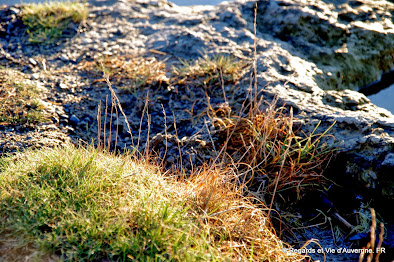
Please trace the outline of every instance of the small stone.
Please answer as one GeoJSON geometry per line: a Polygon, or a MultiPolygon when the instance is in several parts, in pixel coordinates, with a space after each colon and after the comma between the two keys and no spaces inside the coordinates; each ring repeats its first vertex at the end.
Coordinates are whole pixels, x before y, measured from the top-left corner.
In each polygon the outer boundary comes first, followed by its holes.
{"type": "Polygon", "coordinates": [[[66,54],[62,54],[60,58],[63,62],[67,62],[69,59],[69,58],[66,54]]]}
{"type": "Polygon", "coordinates": [[[60,83],[59,86],[61,89],[68,89],[68,86],[66,84],[62,83],[60,83]]]}
{"type": "Polygon", "coordinates": [[[38,73],[34,73],[31,75],[31,79],[36,80],[40,79],[39,78],[39,74],[38,73]]]}
{"type": "Polygon", "coordinates": [[[38,64],[36,60],[32,58],[29,58],[29,61],[32,65],[37,66],[37,64],[38,64]]]}
{"type": "Polygon", "coordinates": [[[89,44],[93,42],[94,41],[90,38],[85,37],[85,38],[82,39],[81,43],[84,44],[89,44]]]}
{"type": "Polygon", "coordinates": [[[167,159],[167,161],[169,164],[173,164],[175,162],[175,158],[173,156],[169,156],[167,159]]]}
{"type": "Polygon", "coordinates": [[[109,51],[105,51],[101,53],[104,55],[108,55],[109,56],[113,55],[113,53],[109,51]]]}
{"type": "Polygon", "coordinates": [[[93,121],[92,117],[87,116],[87,118],[86,116],[83,120],[88,123],[89,123],[89,124],[93,122],[93,121]]]}
{"type": "Polygon", "coordinates": [[[80,121],[78,124],[78,126],[84,129],[87,128],[87,124],[89,124],[85,121],[80,121]]]}
{"type": "Polygon", "coordinates": [[[381,164],[382,166],[393,167],[394,165],[394,153],[391,153],[387,154],[384,160],[381,164]]]}
{"type": "Polygon", "coordinates": [[[80,121],[78,117],[74,115],[73,114],[70,118],[70,122],[74,125],[78,125],[78,124],[80,121]]]}

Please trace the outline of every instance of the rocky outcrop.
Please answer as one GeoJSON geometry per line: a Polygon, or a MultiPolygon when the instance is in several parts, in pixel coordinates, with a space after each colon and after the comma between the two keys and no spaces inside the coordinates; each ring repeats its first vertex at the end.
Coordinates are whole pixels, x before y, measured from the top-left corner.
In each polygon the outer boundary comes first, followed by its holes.
{"type": "Polygon", "coordinates": [[[285,0],[281,1],[259,1],[257,9],[257,17],[258,31],[288,43],[291,47],[284,46],[284,49],[297,56],[314,63],[322,72],[314,76],[317,84],[324,90],[331,89],[341,90],[346,89],[356,90],[361,87],[378,79],[382,73],[390,70],[394,65],[393,61],[394,51],[393,43],[394,39],[394,27],[392,17],[394,9],[394,4],[387,1],[298,1],[285,0]]]}
{"type": "MultiPolygon", "coordinates": [[[[370,103],[367,97],[353,90],[377,79],[384,72],[393,68],[394,58],[394,28],[392,21],[394,6],[391,2],[378,1],[259,1],[257,5],[257,23],[258,37],[267,41],[264,49],[257,54],[259,83],[263,85],[266,94],[279,96],[281,101],[297,109],[299,117],[305,120],[306,126],[310,125],[310,132],[319,121],[323,123],[321,131],[331,123],[337,122],[331,131],[337,141],[343,141],[339,146],[340,156],[332,163],[336,179],[356,187],[359,192],[370,192],[369,198],[394,199],[393,167],[391,160],[394,138],[394,119],[391,113],[370,103]]],[[[249,11],[249,24],[252,24],[252,11],[249,11]]]]}

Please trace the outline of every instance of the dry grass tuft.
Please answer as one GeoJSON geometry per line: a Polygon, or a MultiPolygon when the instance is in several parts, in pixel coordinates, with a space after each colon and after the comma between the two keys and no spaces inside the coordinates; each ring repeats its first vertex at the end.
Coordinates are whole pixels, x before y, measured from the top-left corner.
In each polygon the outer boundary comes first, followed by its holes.
{"type": "Polygon", "coordinates": [[[248,64],[238,60],[234,57],[221,54],[216,55],[212,57],[206,54],[203,55],[203,56],[193,63],[185,60],[181,60],[182,66],[173,68],[173,74],[179,77],[178,84],[190,84],[198,86],[202,85],[210,87],[220,86],[226,84],[235,84],[243,74],[248,64]]]}
{"type": "Polygon", "coordinates": [[[43,106],[39,101],[39,90],[32,84],[27,82],[27,81],[23,75],[13,70],[5,69],[0,69],[0,125],[34,124],[45,121],[43,110],[43,106]]]}
{"type": "Polygon", "coordinates": [[[225,117],[218,117],[216,112],[212,112],[211,117],[218,131],[221,144],[230,160],[226,160],[234,163],[240,173],[244,174],[247,180],[251,182],[251,187],[257,186],[260,195],[264,196],[291,192],[295,192],[298,199],[302,197],[304,191],[320,184],[323,180],[322,173],[332,152],[321,140],[326,134],[327,130],[322,134],[315,134],[316,128],[312,134],[301,134],[296,130],[295,121],[292,115],[292,110],[287,115],[284,108],[276,108],[274,103],[264,111],[257,110],[255,114],[251,113],[244,117],[235,116],[225,117]]]}
{"type": "Polygon", "coordinates": [[[48,1],[46,3],[30,4],[23,6],[22,18],[23,22],[27,27],[27,32],[29,35],[29,41],[33,43],[49,43],[54,42],[58,39],[65,36],[65,32],[70,28],[70,23],[79,23],[86,19],[89,13],[86,4],[75,2],[48,1]]]}
{"type": "Polygon", "coordinates": [[[209,242],[216,246],[221,253],[231,257],[231,261],[306,261],[307,257],[299,254],[283,252],[283,249],[289,246],[279,240],[274,231],[265,212],[268,210],[263,204],[255,204],[259,201],[252,197],[245,197],[245,193],[247,189],[246,185],[239,181],[239,177],[236,170],[231,168],[220,168],[217,166],[214,168],[205,167],[192,176],[188,182],[189,194],[192,198],[192,205],[198,213],[197,216],[204,229],[208,232],[209,242]]]}
{"type": "Polygon", "coordinates": [[[137,89],[149,86],[159,86],[163,83],[167,83],[168,81],[166,74],[166,63],[156,60],[154,57],[150,58],[127,56],[105,56],[91,62],[85,61],[80,64],[78,69],[86,70],[98,78],[97,82],[105,82],[105,78],[101,78],[104,72],[118,88],[126,92],[133,92],[137,89]]]}

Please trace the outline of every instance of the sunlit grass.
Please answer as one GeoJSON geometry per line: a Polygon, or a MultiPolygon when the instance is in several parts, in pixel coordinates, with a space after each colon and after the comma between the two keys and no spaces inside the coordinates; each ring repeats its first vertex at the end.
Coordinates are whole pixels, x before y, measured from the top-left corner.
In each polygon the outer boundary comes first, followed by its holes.
{"type": "Polygon", "coordinates": [[[32,152],[16,158],[3,160],[0,182],[1,191],[0,204],[0,214],[4,219],[0,223],[2,236],[18,237],[20,241],[17,245],[28,245],[29,242],[44,253],[58,253],[63,260],[72,261],[107,259],[124,261],[128,259],[143,261],[165,260],[186,261],[205,260],[210,258],[212,250],[198,231],[197,222],[187,216],[185,202],[178,194],[173,186],[153,169],[146,165],[140,167],[134,162],[125,160],[131,156],[115,157],[89,149],[68,147],[32,152]]]}
{"type": "Polygon", "coordinates": [[[27,82],[24,76],[16,71],[8,69],[0,69],[0,124],[5,125],[30,124],[38,123],[46,120],[45,119],[43,111],[43,106],[39,101],[39,90],[32,84],[27,82]]]}
{"type": "Polygon", "coordinates": [[[204,84],[202,85],[212,86],[224,84],[233,84],[237,82],[243,74],[246,64],[243,62],[230,55],[218,54],[214,56],[210,56],[205,54],[196,61],[192,62],[185,60],[181,60],[181,66],[173,68],[173,73],[179,77],[180,79],[179,83],[192,83],[198,85],[204,84]]]}
{"type": "Polygon", "coordinates": [[[103,71],[110,78],[113,83],[117,85],[117,88],[127,93],[132,93],[142,88],[152,86],[158,86],[169,81],[166,75],[166,65],[165,63],[154,58],[148,58],[132,56],[103,56],[95,61],[89,62],[84,60],[79,66],[79,68],[93,74],[97,79],[97,81],[104,81],[103,77],[103,71]]]}
{"type": "Polygon", "coordinates": [[[31,261],[101,261],[106,259],[112,261],[228,261],[232,260],[243,261],[267,259],[271,261],[300,261],[305,257],[295,254],[287,255],[282,252],[284,245],[273,233],[263,211],[254,206],[250,200],[242,195],[243,186],[236,186],[236,177],[230,169],[202,169],[189,180],[178,181],[162,176],[157,168],[128,154],[121,156],[100,152],[91,147],[87,148],[68,147],[33,151],[4,158],[0,160],[0,226],[0,260],[13,261],[27,257],[31,261]]]}
{"type": "Polygon", "coordinates": [[[79,23],[88,17],[88,9],[86,5],[82,3],[65,1],[66,2],[58,1],[53,1],[51,2],[41,3],[24,5],[23,7],[22,18],[23,22],[27,27],[27,32],[29,35],[29,41],[33,43],[51,43],[64,36],[63,34],[69,26],[71,22],[79,23]]]}

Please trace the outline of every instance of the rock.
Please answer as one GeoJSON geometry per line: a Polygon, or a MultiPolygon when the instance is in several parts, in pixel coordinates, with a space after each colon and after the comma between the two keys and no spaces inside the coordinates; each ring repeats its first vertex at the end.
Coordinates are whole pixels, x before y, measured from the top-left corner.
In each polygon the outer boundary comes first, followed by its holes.
{"type": "Polygon", "coordinates": [[[31,63],[33,66],[37,66],[38,64],[38,63],[35,59],[31,58],[29,58],[30,65],[31,63]]]}
{"type": "Polygon", "coordinates": [[[279,0],[277,1],[258,1],[258,7],[257,22],[258,32],[269,35],[277,39],[290,44],[290,46],[282,45],[282,47],[292,53],[299,51],[297,56],[312,62],[322,70],[321,74],[315,75],[316,81],[322,89],[357,89],[378,79],[381,74],[394,66],[393,57],[387,54],[393,53],[394,31],[392,16],[394,4],[388,1],[379,2],[368,0],[351,1],[347,2],[329,1],[305,1],[279,0]]]}
{"type": "Polygon", "coordinates": [[[394,153],[390,153],[388,154],[387,154],[384,160],[381,164],[383,166],[394,167],[394,153]]]}
{"type": "Polygon", "coordinates": [[[66,62],[70,59],[69,58],[67,54],[62,54],[60,58],[62,60],[60,61],[66,62]]]}
{"type": "Polygon", "coordinates": [[[70,120],[71,123],[76,126],[80,122],[79,118],[75,115],[72,115],[69,120],[70,120]]]}
{"type": "Polygon", "coordinates": [[[174,164],[175,162],[175,158],[172,156],[170,156],[166,159],[169,164],[174,164]]]}

